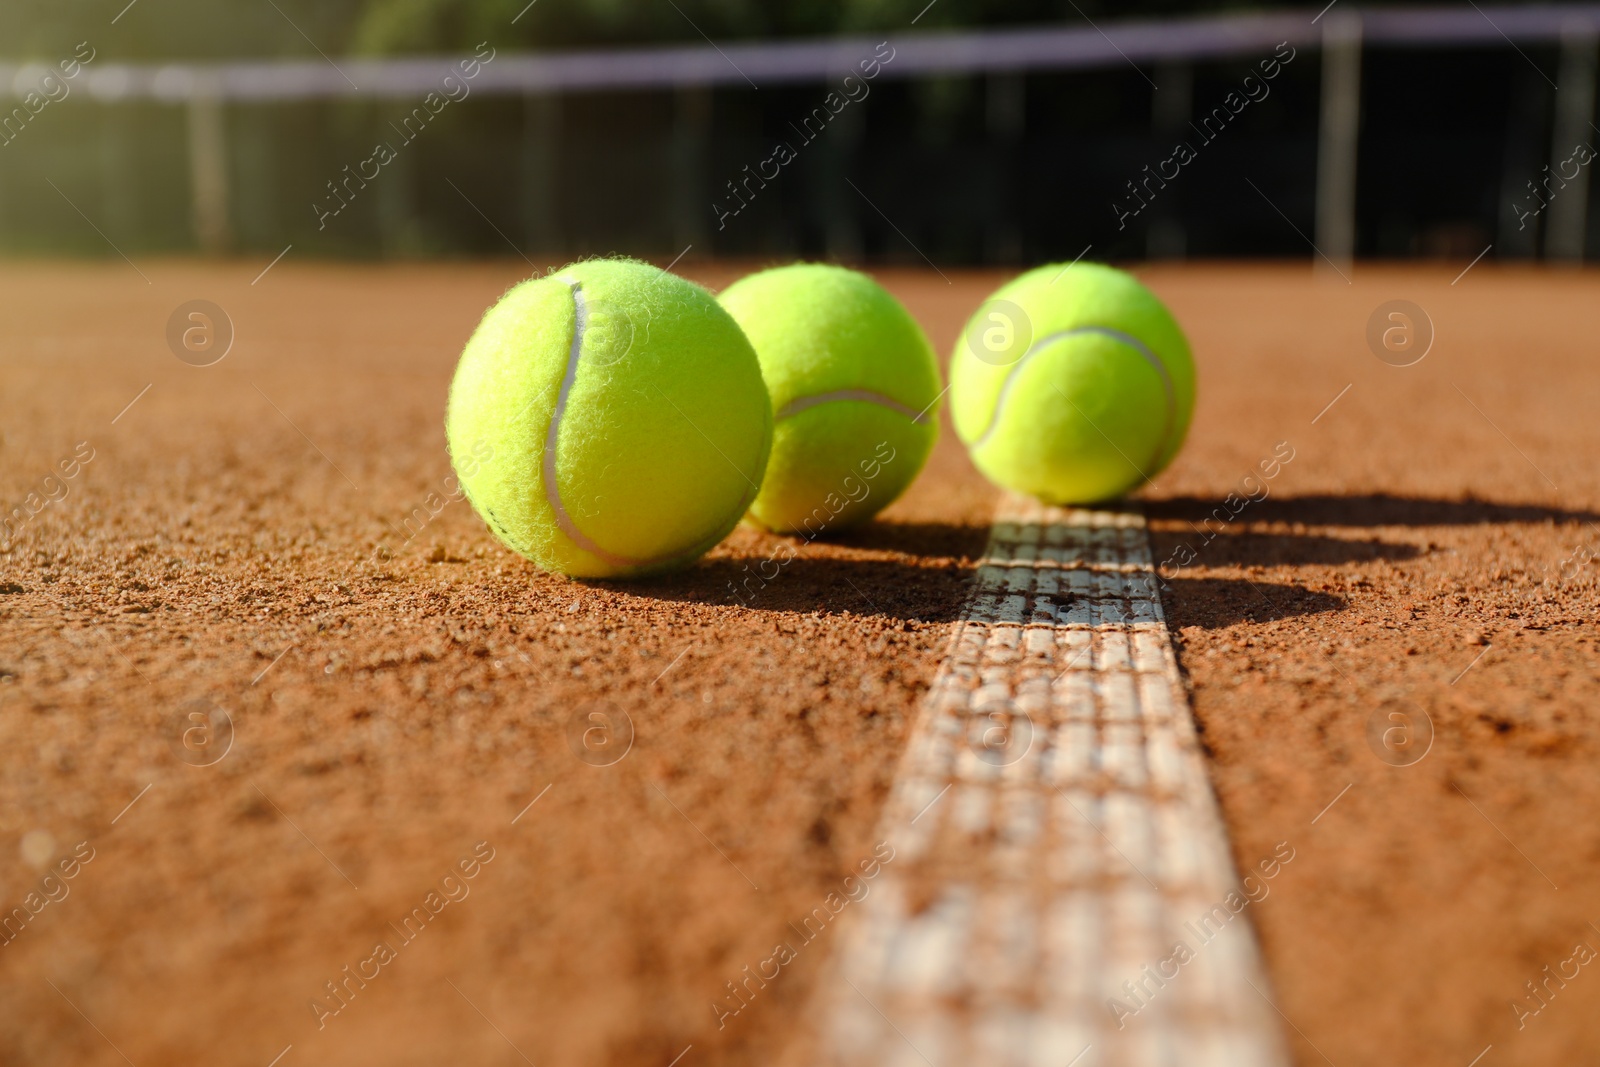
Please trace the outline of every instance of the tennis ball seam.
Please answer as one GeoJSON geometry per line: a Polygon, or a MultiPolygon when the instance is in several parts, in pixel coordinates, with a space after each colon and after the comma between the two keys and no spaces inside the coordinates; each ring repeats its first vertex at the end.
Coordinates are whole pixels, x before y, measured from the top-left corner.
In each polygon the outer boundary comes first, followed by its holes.
{"type": "Polygon", "coordinates": [[[883,394],[863,389],[843,389],[792,399],[774,414],[775,421],[783,420],[816,406],[837,401],[859,401],[874,404],[904,416],[910,421],[919,425],[928,425],[931,421],[927,407],[920,412],[883,394]]]}
{"type": "MultiPolygon", "coordinates": [[[[546,499],[561,530],[574,545],[612,567],[625,568],[653,567],[699,556],[721,539],[720,535],[712,535],[686,549],[647,559],[636,559],[610,552],[599,545],[578,527],[561,498],[557,475],[559,432],[569,395],[575,382],[588,322],[588,305],[579,280],[562,277],[561,281],[568,285],[574,302],[574,325],[566,367],[547,431],[541,466],[546,499]]],[[[740,497],[736,514],[744,514],[757,492],[753,487],[740,497]]]]}
{"type": "MultiPolygon", "coordinates": [[[[1164,361],[1136,337],[1113,328],[1101,326],[1082,326],[1049,334],[1034,341],[1008,372],[985,427],[969,446],[973,450],[980,449],[1000,423],[1002,410],[1022,367],[1034,356],[1047,347],[1061,340],[1087,334],[1105,336],[1138,352],[1155,370],[1162,384],[1165,406],[1163,427],[1152,455],[1152,462],[1164,455],[1176,421],[1177,409],[1176,389],[1164,361]]],[[[1141,467],[1138,473],[1145,475],[1141,467]]]]}

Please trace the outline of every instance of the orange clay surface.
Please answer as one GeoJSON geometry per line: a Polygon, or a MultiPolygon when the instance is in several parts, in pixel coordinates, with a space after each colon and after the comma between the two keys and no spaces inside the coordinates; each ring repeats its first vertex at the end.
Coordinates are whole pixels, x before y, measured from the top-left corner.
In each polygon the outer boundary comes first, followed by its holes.
{"type": "MultiPolygon", "coordinates": [[[[913,718],[957,617],[997,499],[948,430],[920,482],[874,524],[839,540],[801,544],[743,528],[692,570],[641,585],[581,584],[542,574],[498,544],[464,503],[449,503],[441,413],[456,355],[485,307],[527,271],[522,263],[358,267],[295,262],[291,255],[252,286],[260,262],[140,264],[9,263],[0,267],[0,507],[30,512],[0,552],[0,908],[24,908],[0,945],[0,1063],[55,1065],[429,1065],[742,1065],[773,1061],[793,1047],[837,936],[830,928],[720,1029],[713,1003],[874,849],[873,825],[913,718]],[[238,335],[226,359],[203,369],[178,361],[164,339],[170,313],[196,297],[225,307],[238,335]],[[796,555],[744,604],[728,594],[749,564],[796,555]],[[420,907],[428,920],[408,942],[393,928],[420,907]]],[[[1352,285],[1297,265],[1167,265],[1140,271],[1191,333],[1201,390],[1189,446],[1143,495],[1168,583],[1167,606],[1239,865],[1253,865],[1287,841],[1297,856],[1251,910],[1297,1062],[1463,1067],[1492,1043],[1481,1065],[1583,1063],[1600,1053],[1600,972],[1565,960],[1600,947],[1600,695],[1596,635],[1600,424],[1593,324],[1600,277],[1475,266],[1357,267],[1352,285]],[[1438,332],[1427,358],[1405,369],[1380,363],[1364,341],[1373,308],[1400,297],[1425,307],[1438,332]],[[1397,724],[1432,742],[1419,762],[1394,767],[1368,739],[1397,724]],[[1240,484],[1260,463],[1287,455],[1269,481],[1240,484]]],[[[1002,275],[883,272],[945,354],[966,317],[1002,275]]],[[[685,273],[720,288],[741,271],[693,265],[685,273]]]]}

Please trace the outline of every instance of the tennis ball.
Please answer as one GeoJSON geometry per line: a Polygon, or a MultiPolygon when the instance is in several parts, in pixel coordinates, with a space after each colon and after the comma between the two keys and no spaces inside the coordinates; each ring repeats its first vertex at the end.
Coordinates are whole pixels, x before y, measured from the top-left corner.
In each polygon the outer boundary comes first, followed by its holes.
{"type": "Polygon", "coordinates": [[[757,352],[775,414],[772,456],[750,517],[772,531],[816,536],[866,521],[900,495],[920,471],[936,439],[940,377],[933,350],[916,322],[895,298],[865,274],[830,265],[796,264],[757,273],[740,280],[722,293],[718,299],[744,330],[757,352]]]}
{"type": "Polygon", "coordinates": [[[450,450],[462,490],[501,541],[545,569],[577,577],[629,576],[687,564],[722,539],[739,521],[758,491],[772,438],[770,409],[756,356],[738,326],[705,289],[642,262],[593,259],[511,288],[485,316],[463,351],[450,390],[445,424],[450,450]]]}
{"type": "Polygon", "coordinates": [[[1095,264],[1053,265],[1029,271],[996,291],[973,316],[956,345],[950,368],[952,414],[955,428],[978,468],[994,483],[1057,504],[1098,502],[1125,494],[1157,475],[1178,452],[1189,426],[1195,395],[1195,371],[1187,341],[1172,315],[1152,293],[1126,272],[1095,264]]]}

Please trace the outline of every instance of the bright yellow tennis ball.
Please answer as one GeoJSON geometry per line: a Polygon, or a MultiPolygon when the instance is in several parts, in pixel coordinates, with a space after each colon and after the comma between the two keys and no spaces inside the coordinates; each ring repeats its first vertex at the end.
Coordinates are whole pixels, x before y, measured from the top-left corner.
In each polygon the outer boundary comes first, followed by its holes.
{"type": "Polygon", "coordinates": [[[1195,373],[1189,347],[1180,327],[1158,298],[1129,274],[1104,265],[1048,265],[1023,274],[994,293],[972,318],[956,345],[950,368],[951,416],[977,467],[996,484],[1057,504],[1097,502],[1119,496],[1140,486],[1167,466],[1184,442],[1195,400],[1195,373]]]}
{"type": "Polygon", "coordinates": [[[636,575],[689,563],[718,542],[737,524],[757,494],[771,444],[771,412],[755,353],[735,322],[706,290],[646,263],[595,259],[519,284],[490,309],[463,351],[450,391],[445,430],[463,492],[501,540],[545,569],[583,578],[636,575]]]}
{"type": "Polygon", "coordinates": [[[775,422],[772,454],[760,492],[751,509],[751,517],[770,530],[814,537],[866,521],[901,494],[922,468],[936,440],[940,377],[933,350],[917,323],[894,297],[866,275],[833,265],[797,264],[752,274],[731,286],[718,297],[754,344],[771,396],[775,422]]]}

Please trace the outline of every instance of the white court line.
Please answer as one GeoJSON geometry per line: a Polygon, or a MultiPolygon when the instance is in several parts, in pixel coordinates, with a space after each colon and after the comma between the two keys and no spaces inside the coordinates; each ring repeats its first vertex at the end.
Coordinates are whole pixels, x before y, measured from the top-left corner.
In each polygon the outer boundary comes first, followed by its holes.
{"type": "Polygon", "coordinates": [[[1203,941],[1193,927],[1239,885],[1164,617],[1143,515],[1135,510],[1064,510],[1009,496],[1003,504],[968,602],[912,732],[877,834],[896,850],[845,929],[831,975],[819,986],[819,1061],[843,1066],[918,1063],[907,1042],[934,1067],[976,1064],[1065,1065],[1093,1047],[1091,1064],[1275,1067],[1289,1063],[1280,1023],[1253,989],[1268,989],[1249,919],[1233,920],[1203,941]],[[998,708],[1007,709],[1013,735],[1032,737],[1026,752],[984,749],[998,708]],[[1148,978],[1181,940],[1193,955],[1165,980],[1148,978]],[[1142,1001],[1129,996],[1130,981],[1151,991],[1142,1001]],[[1137,1013],[1114,1015],[1111,997],[1137,1013]]]}

